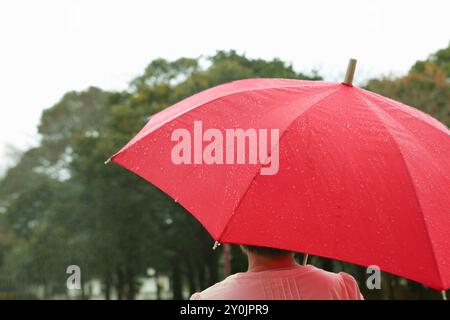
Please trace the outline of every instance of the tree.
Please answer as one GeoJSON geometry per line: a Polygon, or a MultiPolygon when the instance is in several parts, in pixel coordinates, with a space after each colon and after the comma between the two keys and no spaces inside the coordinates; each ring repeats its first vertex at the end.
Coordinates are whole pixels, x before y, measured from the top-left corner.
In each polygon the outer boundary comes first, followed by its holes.
{"type": "Polygon", "coordinates": [[[433,116],[448,126],[450,125],[450,45],[445,49],[440,50],[433,54],[426,60],[417,62],[405,76],[394,78],[373,79],[369,81],[366,87],[370,90],[400,101],[404,103],[417,108],[433,116]]]}

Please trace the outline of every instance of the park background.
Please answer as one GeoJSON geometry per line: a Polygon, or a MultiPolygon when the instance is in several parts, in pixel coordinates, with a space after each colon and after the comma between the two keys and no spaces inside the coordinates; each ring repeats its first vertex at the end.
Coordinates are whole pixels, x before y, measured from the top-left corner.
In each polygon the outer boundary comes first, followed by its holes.
{"type": "MultiPolygon", "coordinates": [[[[346,16],[334,17],[328,11],[336,7],[329,2],[331,9],[304,7],[297,18],[317,22],[308,29],[298,23],[289,24],[289,29],[283,28],[283,13],[290,18],[290,2],[269,2],[261,12],[256,1],[241,7],[237,3],[195,6],[195,0],[189,5],[178,2],[170,9],[164,8],[164,19],[160,21],[158,7],[138,15],[139,20],[159,20],[155,28],[145,28],[145,22],[131,22],[132,33],[120,25],[132,21],[138,7],[136,3],[130,4],[133,14],[108,17],[108,3],[101,7],[104,16],[97,16],[88,39],[76,39],[76,29],[82,28],[87,5],[72,0],[69,7],[60,7],[54,1],[11,8],[1,11],[5,44],[1,66],[6,72],[0,78],[4,99],[0,107],[2,126],[2,170],[0,174],[0,299],[181,299],[222,279],[227,270],[224,266],[223,247],[212,252],[213,240],[197,221],[180,206],[153,186],[115,164],[104,166],[104,161],[133,137],[151,115],[192,94],[222,83],[242,78],[271,77],[340,81],[348,56],[333,68],[328,57],[350,55],[353,48],[366,46],[368,41],[375,42],[369,69],[364,69],[366,51],[358,51],[357,85],[418,108],[450,126],[450,23],[442,15],[446,5],[444,1],[415,1],[397,8],[369,1],[368,9],[351,1],[341,3],[346,16]],[[126,61],[134,43],[130,38],[148,44],[148,60],[136,75],[129,75],[122,70],[114,72],[114,62],[101,64],[110,57],[98,48],[111,47],[126,61]],[[100,85],[84,86],[79,83],[60,94],[61,88],[53,84],[82,74],[88,75],[97,65],[109,78],[115,74],[125,85],[121,88],[111,88],[110,82],[91,81],[100,85]],[[53,92],[55,100],[39,109],[36,128],[31,143],[16,138],[15,128],[29,121],[30,111],[44,99],[38,100],[40,92],[53,92]],[[78,265],[81,270],[82,290],[67,290],[68,265],[78,265]],[[32,9],[41,10],[68,15],[49,24],[35,18],[32,9]],[[338,40],[331,41],[323,36],[329,27],[340,28],[345,44],[351,44],[347,50],[340,49],[338,40]],[[51,58],[67,55],[73,40],[78,47],[81,59],[61,60],[51,58]],[[389,57],[396,61],[403,55],[410,61],[407,68],[394,69],[389,57]],[[186,35],[182,29],[196,19],[196,29],[209,31],[186,35]],[[301,55],[302,50],[315,54],[329,65],[322,66],[313,59],[301,55]],[[411,60],[411,52],[406,50],[412,42],[421,54],[411,60]],[[50,35],[33,34],[33,29],[41,24],[50,35]],[[386,13],[393,29],[387,31],[382,25],[386,13]],[[376,39],[363,40],[364,32],[378,34],[376,39]],[[300,57],[294,61],[288,53],[293,47],[300,57]],[[271,48],[272,52],[259,55],[256,48],[271,48]],[[243,32],[244,40],[229,43],[228,38],[238,37],[243,32]],[[64,33],[53,31],[62,25],[70,29],[64,33]],[[52,79],[48,74],[56,69],[60,78],[52,79]],[[422,19],[418,19],[417,10],[409,12],[410,6],[421,10],[422,19]],[[170,54],[164,57],[160,47],[170,48],[170,54]],[[429,45],[438,36],[441,47],[429,45]],[[390,31],[398,38],[396,42],[387,36],[390,31]],[[257,23],[245,23],[255,15],[257,23]],[[441,29],[425,29],[427,23],[441,29]],[[86,57],[92,58],[87,71],[86,57]],[[82,72],[72,74],[74,66],[82,72]],[[204,23],[198,23],[198,17],[204,17],[204,23]],[[50,58],[35,59],[44,54],[50,58]],[[398,21],[390,21],[397,13],[398,21]],[[105,64],[112,70],[105,72],[105,64]]],[[[368,290],[365,285],[366,269],[356,265],[312,256],[309,263],[331,271],[346,271],[357,279],[366,298],[379,299],[440,299],[440,293],[409,280],[382,273],[382,290],[368,290]]],[[[238,246],[231,246],[231,273],[245,271],[246,261],[238,246]]]]}

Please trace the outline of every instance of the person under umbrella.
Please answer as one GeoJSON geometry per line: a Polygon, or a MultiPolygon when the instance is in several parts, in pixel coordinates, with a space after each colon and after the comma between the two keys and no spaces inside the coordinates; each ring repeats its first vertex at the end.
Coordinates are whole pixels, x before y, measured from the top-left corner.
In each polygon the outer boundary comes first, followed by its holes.
{"type": "MultiPolygon", "coordinates": [[[[160,188],[193,215],[206,229],[216,243],[275,248],[293,252],[302,252],[365,266],[376,265],[381,270],[413,280],[445,293],[450,286],[450,199],[450,132],[444,124],[412,107],[354,86],[352,82],[356,61],[351,59],[345,81],[341,83],[287,79],[246,79],[223,84],[195,94],[152,116],[144,128],[110,159],[160,188]]],[[[329,279],[331,290],[333,281],[341,282],[344,287],[353,285],[346,275],[333,275],[306,267],[292,266],[299,270],[315,270],[319,279],[329,279]]],[[[261,255],[271,265],[290,260],[289,254],[281,254],[274,258],[261,255]]],[[[261,256],[245,248],[251,266],[261,256]]],[[[358,297],[358,292],[353,289],[351,296],[358,297]]],[[[345,297],[349,292],[335,296],[345,297]]]]}
{"type": "Polygon", "coordinates": [[[344,272],[336,273],[328,272],[308,264],[301,265],[297,263],[294,257],[294,252],[266,247],[241,245],[242,251],[247,255],[248,263],[248,272],[242,272],[229,276],[224,280],[200,292],[195,293],[191,296],[191,300],[363,300],[357,283],[353,277],[344,272]]]}

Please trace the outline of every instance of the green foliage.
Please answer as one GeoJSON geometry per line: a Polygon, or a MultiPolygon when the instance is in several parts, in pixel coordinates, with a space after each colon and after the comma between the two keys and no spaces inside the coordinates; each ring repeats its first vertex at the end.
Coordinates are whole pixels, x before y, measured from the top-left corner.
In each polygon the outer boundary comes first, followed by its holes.
{"type": "Polygon", "coordinates": [[[414,65],[406,76],[391,79],[389,78],[370,80],[367,85],[367,89],[381,94],[415,107],[433,116],[448,126],[450,125],[450,46],[445,48],[430,56],[427,60],[419,61],[414,65]]]}
{"type": "Polygon", "coordinates": [[[448,47],[437,51],[438,52],[431,54],[427,60],[421,61],[416,62],[414,66],[411,69],[411,71],[422,73],[427,73],[427,69],[430,64],[434,65],[442,71],[447,80],[450,76],[450,42],[448,47]]]}

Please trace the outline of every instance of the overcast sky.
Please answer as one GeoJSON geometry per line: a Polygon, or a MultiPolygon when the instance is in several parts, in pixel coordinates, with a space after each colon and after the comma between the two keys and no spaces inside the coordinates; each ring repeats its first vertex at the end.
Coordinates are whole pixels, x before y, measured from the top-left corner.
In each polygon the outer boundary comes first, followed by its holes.
{"type": "Polygon", "coordinates": [[[405,73],[416,60],[426,58],[430,53],[447,46],[450,40],[450,0],[404,1],[400,0],[352,1],[341,0],[275,1],[224,0],[186,1],[138,1],[134,0],[120,1],[60,1],[21,1],[0,1],[0,172],[8,164],[7,145],[24,149],[37,142],[36,129],[42,110],[52,106],[69,90],[82,90],[89,86],[97,86],[106,89],[124,89],[132,78],[142,72],[150,61],[158,57],[173,59],[183,56],[192,57],[211,54],[220,49],[234,49],[252,58],[270,59],[276,57],[292,63],[299,72],[317,69],[328,80],[341,81],[349,56],[359,59],[355,82],[360,83],[372,76],[405,73]]]}

